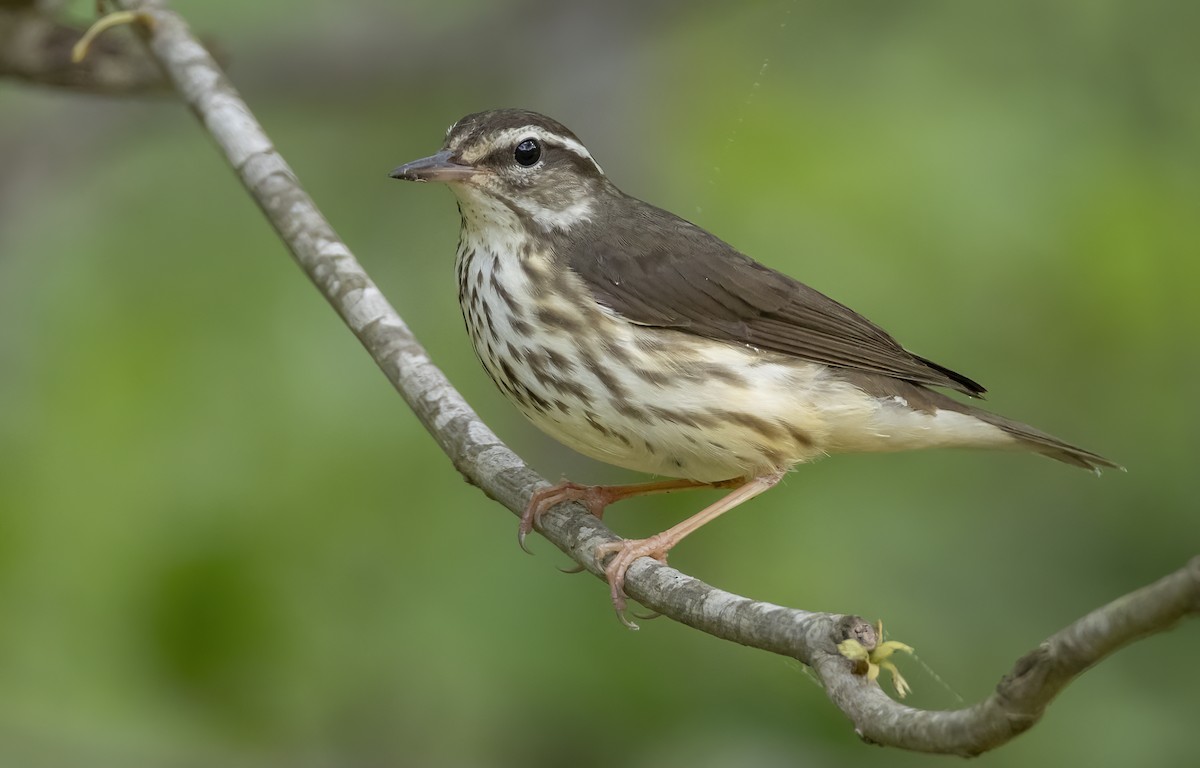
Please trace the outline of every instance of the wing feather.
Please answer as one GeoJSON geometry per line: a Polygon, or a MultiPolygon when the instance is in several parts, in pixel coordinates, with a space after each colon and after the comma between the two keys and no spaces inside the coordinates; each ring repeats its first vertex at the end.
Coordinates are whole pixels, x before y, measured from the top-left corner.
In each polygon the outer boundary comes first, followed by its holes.
{"type": "Polygon", "coordinates": [[[570,264],[599,302],[636,324],[676,329],[717,340],[745,344],[836,367],[889,376],[914,383],[945,387],[978,397],[986,390],[977,382],[906,350],[889,334],[859,314],[810,287],[754,261],[706,231],[670,213],[618,194],[611,197],[611,216],[598,217],[603,223],[584,224],[585,232],[571,232],[570,264]]]}

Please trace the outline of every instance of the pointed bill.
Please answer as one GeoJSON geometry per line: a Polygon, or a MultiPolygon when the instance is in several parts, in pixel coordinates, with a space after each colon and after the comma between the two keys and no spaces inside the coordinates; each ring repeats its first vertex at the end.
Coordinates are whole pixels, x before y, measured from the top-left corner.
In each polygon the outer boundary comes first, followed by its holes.
{"type": "Polygon", "coordinates": [[[450,151],[444,150],[431,156],[413,161],[397,167],[389,174],[391,178],[422,182],[446,182],[465,181],[482,172],[477,168],[455,162],[450,151]]]}

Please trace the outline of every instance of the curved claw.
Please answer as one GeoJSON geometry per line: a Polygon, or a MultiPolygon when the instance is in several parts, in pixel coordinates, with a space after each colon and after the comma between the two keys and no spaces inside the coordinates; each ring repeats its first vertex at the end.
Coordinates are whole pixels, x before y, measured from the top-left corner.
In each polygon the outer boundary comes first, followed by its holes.
{"type": "Polygon", "coordinates": [[[616,614],[619,621],[628,629],[632,631],[637,631],[640,629],[639,625],[631,621],[625,616],[624,605],[616,608],[616,614]]]}
{"type": "Polygon", "coordinates": [[[577,574],[583,572],[585,569],[583,565],[576,564],[575,566],[569,568],[563,567],[559,567],[558,570],[565,574],[577,574]]]}
{"type": "Polygon", "coordinates": [[[532,519],[527,521],[526,516],[523,514],[518,531],[518,543],[520,548],[527,554],[533,554],[526,544],[525,540],[527,535],[532,529],[532,519]]]}
{"type": "Polygon", "coordinates": [[[637,619],[647,621],[662,617],[661,613],[652,610],[645,612],[627,611],[626,601],[622,591],[618,598],[614,598],[614,606],[619,621],[627,628],[633,631],[639,630],[641,626],[627,618],[626,614],[630,615],[637,619]]]}
{"type": "Polygon", "coordinates": [[[565,482],[557,485],[541,489],[534,493],[521,517],[518,532],[518,542],[521,549],[528,554],[533,554],[526,544],[526,537],[535,527],[539,526],[541,517],[545,510],[562,501],[570,500],[570,487],[575,484],[565,482]]]}

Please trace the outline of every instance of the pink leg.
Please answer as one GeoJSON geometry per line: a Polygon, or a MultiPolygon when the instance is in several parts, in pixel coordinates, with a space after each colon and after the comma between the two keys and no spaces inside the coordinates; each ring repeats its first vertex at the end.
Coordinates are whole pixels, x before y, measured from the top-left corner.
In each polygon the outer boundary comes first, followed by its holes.
{"type": "Polygon", "coordinates": [[[535,526],[539,526],[541,515],[560,502],[579,501],[597,518],[601,518],[607,506],[617,501],[637,496],[672,492],[678,490],[705,487],[721,488],[739,485],[743,481],[739,479],[711,483],[682,479],[670,479],[636,484],[609,486],[588,486],[566,481],[534,492],[521,518],[518,535],[518,540],[522,549],[529,552],[524,539],[535,526]]]}
{"type": "Polygon", "coordinates": [[[720,500],[687,519],[663,532],[642,540],[624,540],[598,547],[596,556],[600,560],[611,554],[615,554],[604,570],[610,586],[613,605],[621,622],[631,629],[638,629],[637,625],[627,619],[624,614],[626,603],[623,588],[626,572],[637,558],[649,556],[666,565],[668,551],[688,535],[727,511],[773,487],[783,477],[781,473],[746,480],[735,490],[720,500]]]}

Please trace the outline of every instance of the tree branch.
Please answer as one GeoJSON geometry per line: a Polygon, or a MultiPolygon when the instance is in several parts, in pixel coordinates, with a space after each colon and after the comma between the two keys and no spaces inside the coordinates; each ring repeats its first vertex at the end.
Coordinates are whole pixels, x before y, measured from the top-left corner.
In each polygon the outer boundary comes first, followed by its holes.
{"type": "MultiPolygon", "coordinates": [[[[1199,556],[1174,573],[1090,613],[1054,635],[1020,660],[985,701],[957,711],[922,711],[894,702],[857,664],[839,653],[837,643],[851,637],[870,650],[880,641],[871,625],[857,616],[808,612],[750,600],[715,588],[667,566],[642,558],[628,572],[627,589],[631,597],[662,614],[714,636],[798,659],[813,668],[832,702],[850,718],[861,737],[872,742],[920,751],[972,755],[997,747],[1035,724],[1052,698],[1080,673],[1127,643],[1167,629],[1180,619],[1200,612],[1200,560],[1199,556]]],[[[435,365],[311,200],[223,73],[179,16],[152,0],[118,0],[118,7],[144,13],[140,32],[171,83],[196,114],[304,271],[336,310],[467,481],[515,513],[521,512],[533,491],[547,485],[482,422],[435,365]]],[[[602,575],[594,554],[597,546],[617,538],[577,503],[557,506],[543,518],[542,534],[591,573],[602,575]]]]}

